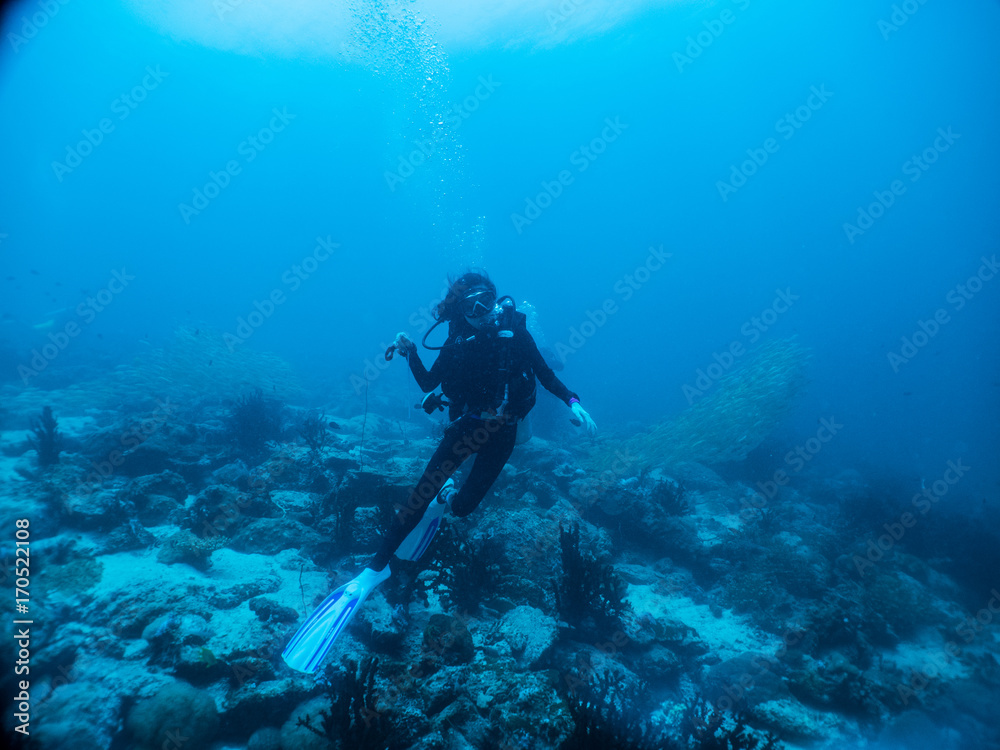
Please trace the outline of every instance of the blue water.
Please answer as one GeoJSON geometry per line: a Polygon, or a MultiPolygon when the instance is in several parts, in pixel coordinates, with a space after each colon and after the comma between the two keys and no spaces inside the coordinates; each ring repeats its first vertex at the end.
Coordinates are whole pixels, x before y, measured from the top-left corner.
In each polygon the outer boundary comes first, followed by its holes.
{"type": "MultiPolygon", "coordinates": [[[[547,340],[566,363],[559,376],[576,392],[604,434],[627,434],[685,409],[689,386],[735,342],[747,349],[790,335],[812,351],[808,388],[747,469],[749,481],[768,477],[829,418],[844,426],[809,466],[829,476],[850,468],[916,492],[959,460],[971,468],[948,497],[959,508],[998,503],[999,352],[995,342],[1000,300],[996,263],[1000,217],[999,5],[993,1],[819,2],[546,3],[464,15],[444,4],[351,4],[328,12],[304,4],[305,23],[274,3],[178,4],[71,0],[52,13],[36,1],[8,6],[0,52],[0,379],[21,388],[45,383],[20,370],[70,322],[81,331],[47,366],[45,378],[81,364],[109,369],[166,342],[180,325],[233,333],[275,289],[281,300],[241,346],[279,354],[312,386],[354,384],[400,330],[420,335],[448,277],[473,266],[488,269],[502,293],[533,303],[547,340]],[[111,303],[94,316],[86,299],[111,288],[111,303]],[[44,26],[24,25],[41,12],[44,26]]],[[[416,390],[401,365],[370,381],[371,393],[404,403],[416,390]]],[[[350,390],[359,411],[365,394],[350,390]]]]}
{"type": "Polygon", "coordinates": [[[739,329],[786,287],[800,298],[764,336],[798,335],[815,353],[811,388],[787,437],[807,436],[817,416],[835,416],[846,428],[824,458],[847,464],[861,460],[915,477],[933,474],[959,455],[973,466],[974,494],[996,492],[997,352],[985,336],[997,318],[998,294],[990,281],[958,312],[945,299],[996,250],[997,163],[996,3],[930,3],[895,27],[892,5],[728,3],[637,8],[618,23],[582,26],[561,44],[538,46],[588,8],[570,4],[532,22],[538,36],[506,49],[502,38],[456,37],[434,49],[433,19],[376,74],[367,53],[297,47],[295,38],[258,34],[244,54],[224,48],[213,25],[253,21],[251,2],[185,22],[183,6],[166,27],[137,17],[128,3],[67,4],[31,39],[22,34],[31,3],[9,10],[0,87],[3,230],[5,341],[19,353],[48,342],[30,327],[60,307],[73,310],[123,266],[136,280],[83,333],[63,358],[126,357],[141,337],[159,342],[181,323],[201,323],[230,332],[274,287],[291,292],[286,304],[254,334],[253,342],[326,379],[354,371],[440,291],[445,275],[475,264],[488,268],[504,291],[537,304],[548,339],[563,342],[607,297],[621,301],[620,311],[568,361],[565,377],[605,427],[669,413],[686,405],[681,387],[733,340],[750,343],[739,329]],[[941,307],[952,321],[896,373],[886,357],[941,307]],[[292,292],[281,275],[312,252],[319,235],[341,244],[337,254],[292,292]],[[849,241],[844,226],[897,179],[906,190],[871,228],[849,241]],[[573,179],[560,196],[519,234],[511,218],[565,169],[573,179]],[[183,218],[179,207],[233,159],[241,171],[201,213],[183,218]],[[613,287],[661,244],[672,258],[625,302],[613,287]],[[434,143],[434,121],[451,111],[432,156],[391,191],[384,175],[423,143],[434,143]],[[717,184],[772,137],[778,148],[745,184],[722,198],[717,184]],[[78,167],[60,175],[54,166],[106,117],[114,128],[78,167]],[[941,127],[960,135],[915,182],[903,165],[933,145],[941,127]],[[295,118],[260,151],[244,141],[270,124],[275,107],[295,118]],[[593,161],[576,151],[601,135],[607,117],[626,127],[593,161]],[[475,94],[481,75],[498,83],[463,120],[452,109],[475,94]],[[155,85],[133,109],[119,99],[144,81],[155,85]],[[813,86],[830,95],[801,118],[813,86]],[[423,72],[435,80],[421,95],[423,72]]]}

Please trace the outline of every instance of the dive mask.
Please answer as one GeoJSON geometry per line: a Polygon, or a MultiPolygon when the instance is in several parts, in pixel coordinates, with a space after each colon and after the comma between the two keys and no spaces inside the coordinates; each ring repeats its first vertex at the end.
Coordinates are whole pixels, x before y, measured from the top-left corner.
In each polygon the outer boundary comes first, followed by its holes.
{"type": "Polygon", "coordinates": [[[464,316],[475,319],[480,318],[492,311],[494,308],[496,300],[496,296],[494,292],[488,289],[476,289],[471,292],[462,299],[461,305],[461,309],[464,316]]]}

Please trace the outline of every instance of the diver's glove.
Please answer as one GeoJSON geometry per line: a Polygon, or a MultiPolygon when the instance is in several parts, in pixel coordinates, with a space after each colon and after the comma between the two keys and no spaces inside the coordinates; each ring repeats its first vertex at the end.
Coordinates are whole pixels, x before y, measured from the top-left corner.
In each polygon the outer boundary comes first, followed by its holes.
{"type": "Polygon", "coordinates": [[[393,350],[397,350],[406,359],[412,352],[416,351],[416,345],[405,333],[401,332],[397,334],[392,344],[388,349],[385,357],[387,361],[391,359],[393,350]]]}
{"type": "Polygon", "coordinates": [[[595,437],[597,433],[597,429],[596,424],[587,412],[583,408],[578,400],[574,398],[569,402],[574,416],[570,420],[575,426],[585,426],[587,432],[590,437],[595,437]]]}

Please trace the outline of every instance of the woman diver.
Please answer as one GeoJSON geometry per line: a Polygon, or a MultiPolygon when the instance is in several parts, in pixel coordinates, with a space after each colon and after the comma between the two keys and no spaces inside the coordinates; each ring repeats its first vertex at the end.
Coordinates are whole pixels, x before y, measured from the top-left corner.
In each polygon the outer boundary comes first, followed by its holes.
{"type": "Polygon", "coordinates": [[[511,297],[497,298],[497,288],[485,273],[469,272],[450,283],[446,296],[435,309],[436,322],[422,339],[425,347],[440,351],[430,370],[425,369],[414,343],[403,333],[398,334],[385,356],[389,360],[396,350],[405,358],[422,392],[431,393],[439,384],[447,402],[433,394],[425,399],[431,410],[448,405],[450,422],[443,437],[404,507],[398,508],[391,527],[369,566],[352,581],[333,592],[299,629],[282,654],[287,664],[296,670],[313,673],[367,595],[391,574],[389,563],[393,556],[415,561],[426,551],[446,510],[461,518],[473,512],[496,480],[516,446],[518,426],[536,402],[535,378],[571,408],[573,424],[584,426],[590,436],[596,435],[597,427],[578,399],[546,364],[526,326],[525,314],[518,312],[511,297]],[[457,490],[451,476],[470,455],[476,458],[465,482],[457,490]],[[449,334],[441,347],[429,347],[426,342],[430,332],[447,321],[449,334]]]}

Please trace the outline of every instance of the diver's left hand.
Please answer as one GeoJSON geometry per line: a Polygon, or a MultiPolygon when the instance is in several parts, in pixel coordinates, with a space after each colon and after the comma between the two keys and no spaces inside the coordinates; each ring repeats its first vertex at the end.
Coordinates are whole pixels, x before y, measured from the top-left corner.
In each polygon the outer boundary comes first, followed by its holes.
{"type": "Polygon", "coordinates": [[[570,420],[575,426],[585,426],[588,434],[591,438],[596,437],[597,433],[597,429],[596,424],[587,412],[583,408],[579,402],[574,402],[571,407],[574,416],[570,420]]]}

